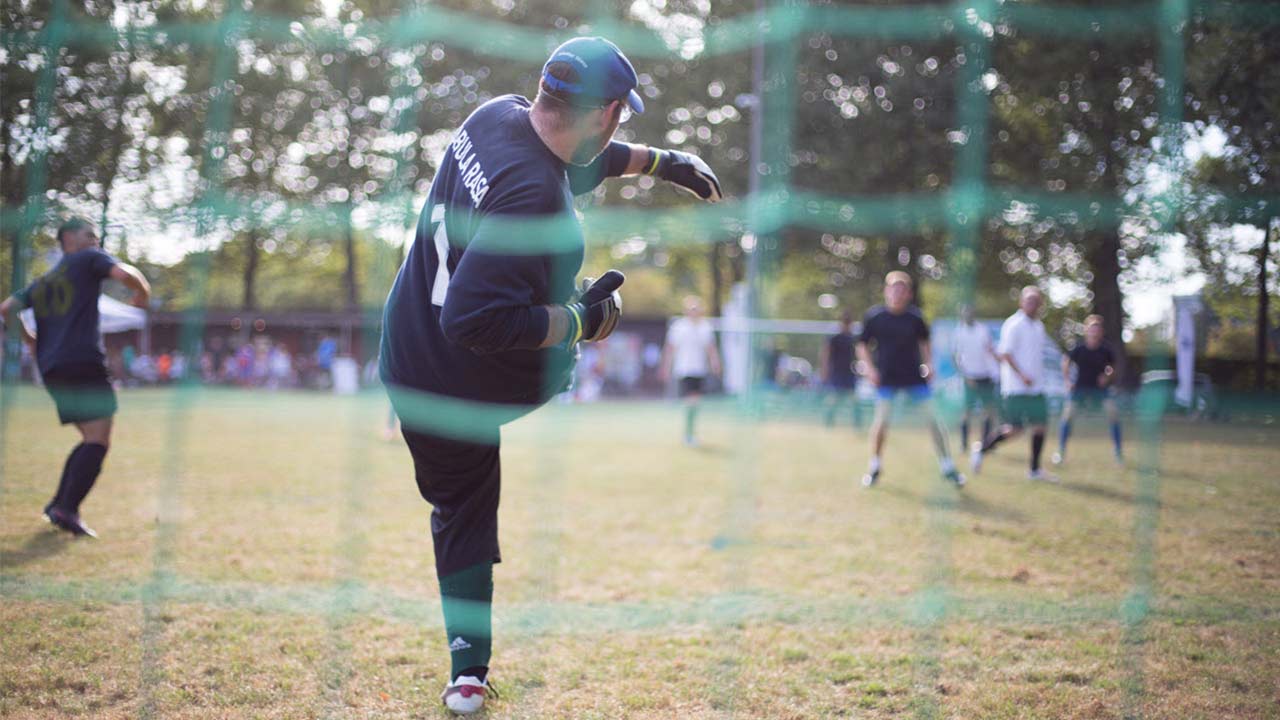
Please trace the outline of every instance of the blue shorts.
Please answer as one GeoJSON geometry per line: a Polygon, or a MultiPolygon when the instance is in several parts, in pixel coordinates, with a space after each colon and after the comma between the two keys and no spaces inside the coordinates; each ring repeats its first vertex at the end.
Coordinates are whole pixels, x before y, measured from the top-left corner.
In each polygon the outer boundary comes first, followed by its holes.
{"type": "Polygon", "coordinates": [[[1078,409],[1096,409],[1102,407],[1106,400],[1114,398],[1115,394],[1114,389],[1109,386],[1104,388],[1094,387],[1085,388],[1077,387],[1071,392],[1070,400],[1078,409]]]}
{"type": "Polygon", "coordinates": [[[922,402],[931,398],[931,390],[929,385],[925,384],[916,384],[918,385],[900,386],[879,386],[876,392],[878,400],[885,401],[892,401],[898,394],[906,394],[911,402],[922,402]]]}

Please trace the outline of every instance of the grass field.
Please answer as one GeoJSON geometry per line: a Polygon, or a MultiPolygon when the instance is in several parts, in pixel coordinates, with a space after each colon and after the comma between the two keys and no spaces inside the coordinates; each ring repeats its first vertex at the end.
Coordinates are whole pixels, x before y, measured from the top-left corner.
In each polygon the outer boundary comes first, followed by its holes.
{"type": "MultiPolygon", "coordinates": [[[[496,569],[494,678],[503,695],[487,713],[492,718],[1193,718],[1280,718],[1280,429],[1257,425],[1165,425],[1156,476],[1115,466],[1101,432],[1081,429],[1059,486],[1025,481],[1025,440],[1007,445],[961,493],[940,481],[923,431],[902,427],[890,440],[882,486],[867,492],[856,485],[867,458],[863,434],[805,419],[757,422],[737,418],[728,406],[705,415],[702,450],[679,445],[679,410],[663,403],[548,407],[504,430],[503,564],[496,569]]],[[[436,718],[448,667],[426,518],[403,446],[378,437],[384,399],[221,391],[132,391],[123,393],[113,450],[83,514],[102,539],[72,541],[39,520],[74,434],[56,427],[51,404],[39,391],[23,388],[4,420],[0,488],[0,714],[6,718],[436,718]]]]}

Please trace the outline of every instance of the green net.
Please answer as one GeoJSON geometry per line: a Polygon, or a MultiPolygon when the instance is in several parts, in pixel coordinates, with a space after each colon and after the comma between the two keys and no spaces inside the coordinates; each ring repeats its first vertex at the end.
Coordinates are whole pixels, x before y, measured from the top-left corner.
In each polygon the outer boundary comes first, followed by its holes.
{"type": "MultiPolygon", "coordinates": [[[[962,303],[1010,312],[1009,287],[1061,277],[1087,286],[1099,305],[1107,288],[1073,271],[1065,237],[1113,237],[1110,257],[1161,256],[1163,237],[1187,230],[1200,198],[1168,178],[1186,166],[1191,48],[1213,32],[1250,33],[1272,55],[1280,14],[1270,3],[1163,1],[1065,5],[987,0],[952,4],[634,3],[625,13],[602,1],[567,10],[549,3],[134,4],[84,5],[12,2],[3,12],[5,184],[6,296],[42,270],[36,249],[66,210],[104,205],[113,187],[141,196],[101,211],[109,251],[142,239],[176,259],[165,268],[175,347],[196,359],[230,295],[217,279],[225,247],[330,244],[365,288],[330,269],[316,295],[347,314],[348,348],[376,348],[381,308],[437,161],[454,129],[484,98],[530,89],[551,47],[574,34],[602,34],[621,46],[641,72],[651,111],[627,130],[633,142],[697,147],[737,193],[719,205],[681,203],[641,182],[617,181],[580,205],[577,218],[512,223],[508,252],[554,253],[564,221],[583,225],[589,267],[624,258],[633,243],[650,268],[699,256],[740,274],[749,326],[746,377],[758,378],[765,340],[785,335],[799,349],[816,333],[792,322],[796,299],[828,293],[874,303],[883,270],[905,268],[920,282],[931,316],[951,317],[962,303]],[[1045,157],[1027,159],[1037,145],[1028,113],[1078,124],[1045,157]],[[1127,147],[1077,149],[1133,132],[1127,147]],[[823,265],[797,249],[828,248],[823,265]]],[[[891,444],[921,481],[886,490],[884,507],[850,493],[861,436],[826,434],[816,405],[756,382],[707,407],[720,449],[680,455],[657,438],[679,421],[662,403],[618,400],[587,409],[554,403],[505,431],[506,504],[512,572],[498,571],[497,642],[512,649],[510,717],[526,700],[538,717],[705,717],[866,716],[1263,716],[1276,709],[1276,520],[1275,458],[1273,395],[1223,396],[1218,413],[1239,421],[1208,426],[1171,416],[1171,382],[1147,382],[1131,393],[1125,425],[1137,439],[1126,470],[1091,464],[1074,492],[956,489],[933,480],[928,435],[909,421],[891,444]],[[564,705],[577,689],[617,681],[611,705],[564,705]],[[1200,546],[1175,526],[1182,521],[1213,539],[1200,546]],[[1043,514],[1057,502],[1070,517],[1043,514]]],[[[104,652],[126,680],[91,682],[79,711],[170,717],[184,708],[252,715],[399,716],[434,697],[412,668],[438,664],[439,604],[430,591],[429,536],[404,457],[367,437],[387,411],[382,389],[341,397],[210,389],[193,372],[163,391],[130,391],[119,425],[130,439],[110,467],[132,540],[88,553],[51,546],[25,525],[52,451],[45,398],[22,381],[19,330],[7,333],[0,417],[5,674],[5,713],[41,713],[23,658],[65,675],[66,655],[13,638],[39,630],[42,612],[81,629],[122,633],[104,652]],[[274,650],[248,650],[260,634],[274,650]]],[[[510,419],[508,408],[408,392],[396,404],[406,426],[467,438],[510,419]]],[[[1216,198],[1219,225],[1273,215],[1280,199],[1261,181],[1216,198]]],[[[1145,367],[1171,368],[1168,348],[1150,342],[1145,367]]],[[[958,401],[939,401],[948,425],[961,413],[958,401]]]]}

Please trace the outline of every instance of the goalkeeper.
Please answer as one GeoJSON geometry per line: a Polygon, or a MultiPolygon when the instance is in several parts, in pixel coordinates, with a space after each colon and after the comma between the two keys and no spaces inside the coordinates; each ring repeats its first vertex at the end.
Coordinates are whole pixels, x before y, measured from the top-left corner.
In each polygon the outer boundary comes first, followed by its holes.
{"type": "Polygon", "coordinates": [[[480,711],[487,695],[491,640],[492,565],[500,561],[497,524],[500,485],[499,426],[532,410],[567,387],[579,342],[604,340],[616,326],[621,310],[621,273],[611,271],[576,295],[574,280],[583,262],[584,238],[572,208],[572,196],[591,191],[607,177],[645,173],[655,175],[712,203],[721,197],[718,180],[704,162],[690,154],[611,141],[620,123],[644,109],[634,68],[617,47],[602,38],[579,37],[558,47],[544,66],[535,101],[508,94],[485,103],[466,120],[449,145],[421,213],[415,239],[396,278],[384,310],[380,371],[402,423],[421,495],[432,505],[431,528],[452,668],[442,699],[451,712],[466,714],[480,711]],[[447,408],[451,398],[467,403],[456,411],[447,408]]]}

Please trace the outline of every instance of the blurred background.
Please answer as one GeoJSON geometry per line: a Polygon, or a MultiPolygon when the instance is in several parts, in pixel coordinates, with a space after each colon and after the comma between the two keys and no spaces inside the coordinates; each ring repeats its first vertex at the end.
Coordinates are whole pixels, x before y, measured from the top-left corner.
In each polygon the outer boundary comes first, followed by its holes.
{"type": "MultiPolygon", "coordinates": [[[[444,147],[470,111],[500,93],[532,94],[548,49],[575,33],[613,38],[636,64],[650,111],[623,126],[618,138],[695,152],[715,167],[730,199],[720,207],[691,208],[685,197],[649,178],[610,182],[579,203],[590,247],[584,273],[615,266],[627,272],[627,314],[618,336],[600,351],[605,394],[660,393],[653,351],[685,294],[701,295],[711,316],[722,316],[739,286],[745,315],[787,321],[831,321],[847,310],[858,316],[878,301],[882,274],[900,268],[916,278],[918,302],[931,320],[954,317],[957,303],[970,300],[984,319],[1008,316],[1018,288],[1034,282],[1049,290],[1048,328],[1067,344],[1089,311],[1104,315],[1108,337],[1125,354],[1124,384],[1133,387],[1146,369],[1167,367],[1175,330],[1174,296],[1193,301],[1198,370],[1215,386],[1239,391],[1280,388],[1274,353],[1280,340],[1268,299],[1280,287],[1271,242],[1278,228],[1276,97],[1280,96],[1280,19],[1271,4],[1242,2],[1078,2],[1068,6],[986,0],[961,9],[915,2],[815,3],[702,0],[567,3],[540,0],[176,2],[7,0],[0,8],[0,184],[2,191],[0,293],[10,293],[56,261],[53,227],[72,212],[99,222],[107,251],[138,265],[156,286],[154,305],[142,324],[107,336],[115,376],[137,385],[188,378],[227,384],[329,388],[335,356],[367,368],[375,351],[380,309],[444,147]]],[[[793,371],[815,366],[822,335],[835,325],[777,324],[769,334],[793,371]]],[[[11,337],[7,377],[25,374],[22,347],[11,337]]]]}

